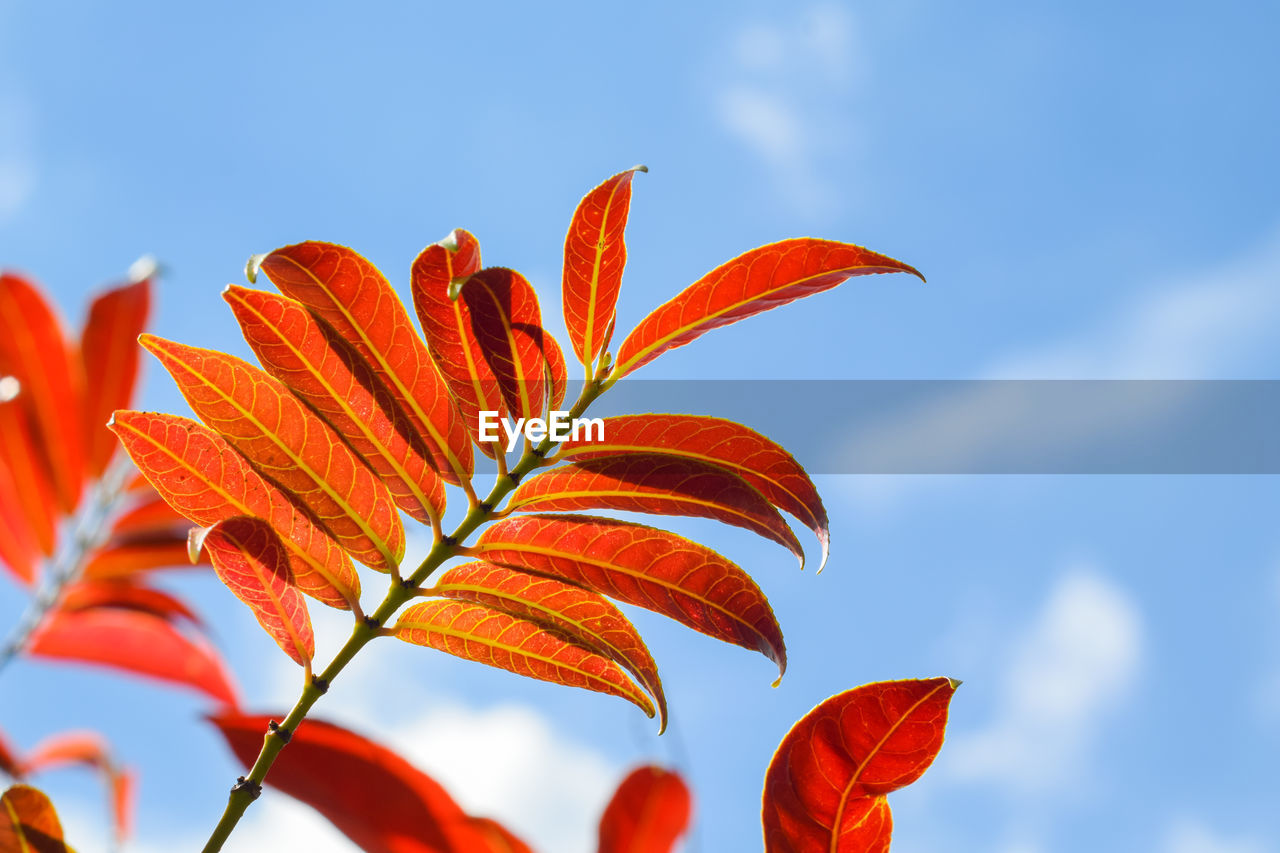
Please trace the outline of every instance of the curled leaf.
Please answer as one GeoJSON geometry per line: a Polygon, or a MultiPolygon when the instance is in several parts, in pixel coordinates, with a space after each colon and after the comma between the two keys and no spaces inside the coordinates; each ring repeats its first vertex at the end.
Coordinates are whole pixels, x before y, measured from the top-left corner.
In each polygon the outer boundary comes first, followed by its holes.
{"type": "Polygon", "coordinates": [[[829,544],[828,517],[817,490],[801,465],[783,448],[763,435],[735,422],[713,417],[678,414],[642,414],[604,418],[603,441],[569,440],[562,445],[561,457],[583,459],[639,453],[660,453],[696,459],[724,468],[743,478],[776,507],[794,516],[815,532],[822,549],[822,566],[826,563],[829,544]]]}
{"type": "Polygon", "coordinates": [[[624,377],[670,349],[682,346],[711,330],[792,301],[836,286],[853,276],[878,273],[905,272],[924,277],[907,264],[852,244],[806,238],[786,240],[753,249],[714,269],[648,315],[624,340],[618,351],[613,379],[624,377]]]}
{"type": "Polygon", "coordinates": [[[513,270],[495,267],[480,270],[468,278],[461,289],[461,299],[469,310],[473,332],[481,354],[495,379],[506,409],[516,417],[533,418],[542,415],[547,374],[544,335],[537,296],[528,280],[513,270]]]}
{"type": "Polygon", "coordinates": [[[282,383],[239,359],[216,351],[187,346],[145,334],[140,342],[162,362],[197,415],[226,438],[258,471],[281,485],[302,503],[355,559],[377,570],[393,571],[404,554],[404,529],[387,489],[322,420],[290,393],[282,383]]]}
{"type": "Polygon", "coordinates": [[[652,718],[655,713],[653,704],[613,661],[565,634],[534,621],[479,604],[462,601],[432,600],[412,606],[403,612],[391,630],[395,636],[407,642],[437,649],[463,659],[481,663],[531,678],[617,696],[629,700],[652,718]]]}
{"type": "Polygon", "coordinates": [[[305,600],[295,586],[286,551],[278,536],[268,523],[257,518],[238,516],[220,522],[204,534],[203,547],[209,554],[218,577],[253,613],[258,622],[287,655],[308,670],[315,651],[313,630],[305,600]]]}
{"type": "Polygon", "coordinates": [[[486,529],[470,552],[490,562],[553,577],[581,586],[617,600],[658,612],[704,634],[761,653],[778,665],[780,677],[786,668],[786,653],[781,630],[764,594],[742,569],[708,548],[668,532],[612,519],[575,516],[533,516],[506,519],[486,529]]]}
{"type": "Polygon", "coordinates": [[[710,518],[747,529],[781,544],[796,555],[803,567],[803,552],[793,532],[780,515],[758,491],[735,473],[701,460],[653,453],[640,453],[571,462],[539,474],[522,483],[511,496],[509,507],[518,511],[569,512],[600,509],[710,518]]]}

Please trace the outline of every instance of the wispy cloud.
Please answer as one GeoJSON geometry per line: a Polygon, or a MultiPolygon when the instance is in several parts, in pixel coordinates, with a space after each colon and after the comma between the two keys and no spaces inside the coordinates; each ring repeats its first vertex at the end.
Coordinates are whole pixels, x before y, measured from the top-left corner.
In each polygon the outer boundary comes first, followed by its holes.
{"type": "Polygon", "coordinates": [[[1142,628],[1139,610],[1123,591],[1097,573],[1079,569],[1059,579],[1037,619],[1009,646],[1017,650],[1003,676],[999,708],[987,728],[952,735],[946,764],[952,777],[966,782],[991,783],[1016,796],[1037,796],[1067,789],[1086,771],[1092,749],[1109,715],[1123,699],[1137,675],[1142,653],[1142,628]]]}
{"type": "Polygon", "coordinates": [[[1174,823],[1167,832],[1163,848],[1164,853],[1265,853],[1270,849],[1257,840],[1241,836],[1226,836],[1219,834],[1198,820],[1183,818],[1174,823]]]}
{"type": "Polygon", "coordinates": [[[717,91],[715,107],[722,125],[768,166],[780,194],[799,209],[821,212],[831,208],[836,199],[820,178],[825,159],[843,150],[850,139],[840,119],[860,76],[856,26],[853,17],[842,5],[820,4],[771,22],[756,21],[741,28],[729,45],[725,75],[717,91]]]}

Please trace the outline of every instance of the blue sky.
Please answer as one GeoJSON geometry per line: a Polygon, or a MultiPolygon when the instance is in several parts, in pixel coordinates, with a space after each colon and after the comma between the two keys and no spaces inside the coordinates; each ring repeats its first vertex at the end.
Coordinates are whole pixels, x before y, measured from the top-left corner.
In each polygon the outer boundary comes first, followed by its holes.
{"type": "MultiPolygon", "coordinates": [[[[488,261],[519,268],[534,281],[557,331],[560,252],[569,215],[583,192],[612,173],[643,161],[652,171],[636,179],[619,327],[627,327],[708,268],[759,243],[802,234],[859,242],[919,266],[929,285],[903,277],[868,278],[713,335],[644,368],[650,378],[1275,378],[1280,360],[1280,191],[1275,10],[1261,3],[879,3],[559,5],[302,5],[85,3],[75,8],[0,0],[0,263],[39,277],[76,323],[87,293],[151,252],[168,268],[153,328],[166,337],[245,353],[218,293],[251,254],[304,238],[342,241],[365,253],[402,286],[416,251],[459,225],[479,235],[488,261]]],[[[676,723],[662,740],[623,702],[525,682],[410,648],[375,648],[327,698],[320,712],[398,744],[472,806],[504,818],[546,853],[586,851],[597,810],[625,766],[638,759],[680,760],[697,786],[700,852],[758,849],[758,791],[770,753],[791,722],[828,695],[869,680],[942,674],[963,678],[944,755],[921,783],[895,796],[897,851],[1256,853],[1280,849],[1272,756],[1280,746],[1280,539],[1274,520],[1280,488],[1273,477],[821,477],[835,543],[827,572],[800,576],[781,550],[708,524],[679,525],[747,566],[775,602],[793,665],[777,691],[766,662],[653,618],[637,617],[662,668],[676,723]]],[[[205,835],[237,770],[199,717],[201,700],[109,675],[24,663],[0,680],[0,727],[22,745],[70,725],[101,728],[143,775],[137,852],[191,848],[205,835]]],[[[225,591],[208,578],[171,580],[208,613],[253,706],[278,708],[297,692],[290,666],[225,591]]],[[[343,849],[305,809],[263,799],[233,849],[343,849]]],[[[86,852],[103,838],[95,785],[69,774],[47,780],[86,852]]],[[[146,406],[183,410],[168,380],[149,369],[146,406]]],[[[1,586],[0,623],[20,611],[16,588],[1,586]]],[[[321,648],[346,631],[325,621],[321,648]]]]}

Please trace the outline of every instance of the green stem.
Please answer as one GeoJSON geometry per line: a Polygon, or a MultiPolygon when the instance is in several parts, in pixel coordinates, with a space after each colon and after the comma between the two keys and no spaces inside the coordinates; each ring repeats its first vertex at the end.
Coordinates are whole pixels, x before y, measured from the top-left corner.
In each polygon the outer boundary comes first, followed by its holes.
{"type": "MultiPolygon", "coordinates": [[[[488,496],[482,501],[472,500],[469,511],[450,536],[437,539],[428,555],[413,573],[402,582],[393,584],[376,611],[354,625],[351,635],[328,666],[319,674],[308,680],[297,702],[284,720],[270,728],[264,737],[263,747],[248,774],[239,778],[231,790],[225,810],[203,849],[203,853],[218,853],[250,805],[259,796],[262,784],[273,763],[312,708],[347,665],[366,644],[383,633],[383,628],[402,606],[414,598],[422,585],[446,561],[458,555],[468,537],[497,514],[497,508],[528,473],[546,464],[545,457],[555,443],[547,437],[534,449],[527,449],[515,467],[497,479],[488,496]]],[[[582,394],[568,414],[572,418],[581,416],[603,390],[597,382],[585,386],[582,394]]]]}

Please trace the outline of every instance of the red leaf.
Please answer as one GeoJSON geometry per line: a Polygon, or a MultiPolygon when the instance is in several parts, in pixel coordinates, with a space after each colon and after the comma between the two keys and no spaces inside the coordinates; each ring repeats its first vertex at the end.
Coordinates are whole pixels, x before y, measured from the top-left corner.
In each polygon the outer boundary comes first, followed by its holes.
{"type": "Polygon", "coordinates": [[[113,814],[115,825],[115,834],[118,841],[132,835],[133,816],[135,811],[137,780],[134,772],[127,769],[114,771],[109,780],[113,814]]]}
{"type": "Polygon", "coordinates": [[[38,743],[29,753],[23,763],[26,775],[73,764],[82,764],[95,769],[107,768],[111,764],[108,747],[102,737],[95,732],[81,731],[72,731],[51,736],[38,743]]]}
{"type": "Polygon", "coordinates": [[[0,515],[10,515],[15,525],[25,528],[23,541],[34,541],[42,553],[51,556],[56,548],[56,528],[60,514],[50,473],[42,460],[42,442],[33,434],[19,398],[22,394],[21,384],[16,378],[0,375],[0,515]]]}
{"type": "Polygon", "coordinates": [[[1,732],[0,735],[0,772],[16,779],[22,775],[21,768],[17,756],[1,732]]]}
{"type": "Polygon", "coordinates": [[[691,796],[688,788],[678,774],[656,766],[642,766],[631,772],[619,786],[603,814],[599,828],[598,853],[670,853],[688,827],[691,814],[691,796]]]}
{"type": "Polygon", "coordinates": [[[165,620],[148,613],[110,608],[73,612],[53,612],[31,639],[27,652],[34,656],[100,665],[191,687],[222,703],[236,705],[236,692],[221,659],[207,642],[189,637],[165,620]]]}
{"type": "Polygon", "coordinates": [[[279,488],[263,478],[215,432],[193,421],[172,415],[121,411],[115,413],[112,427],[133,460],[153,486],[176,511],[198,525],[207,527],[234,516],[247,515],[265,519],[279,532],[289,552],[295,580],[302,591],[325,604],[347,610],[359,596],[359,579],[345,553],[325,534],[279,488]]]}
{"type": "Polygon", "coordinates": [[[22,388],[21,403],[41,437],[42,461],[50,472],[62,510],[68,514],[76,508],[82,491],[85,454],[82,423],[84,380],[78,361],[73,358],[61,326],[50,304],[33,284],[15,274],[0,274],[0,328],[7,330],[0,338],[0,376],[11,375],[18,379],[22,388]]]}
{"type": "Polygon", "coordinates": [[[111,526],[113,536],[122,539],[148,538],[160,534],[180,536],[185,543],[186,531],[192,526],[191,522],[178,513],[147,483],[146,488],[149,496],[120,515],[111,526]]]}
{"type": "Polygon", "coordinates": [[[7,853],[69,853],[69,849],[64,842],[62,829],[54,807],[45,794],[34,788],[24,785],[14,785],[7,789],[0,798],[0,851],[7,853]]]}
{"type": "Polygon", "coordinates": [[[505,418],[508,413],[494,375],[477,341],[470,309],[465,299],[457,298],[463,282],[480,269],[480,251],[477,239],[466,230],[456,229],[443,240],[424,249],[412,266],[412,287],[414,303],[430,353],[456,404],[461,418],[473,441],[487,455],[496,456],[498,444],[479,441],[479,411],[493,411],[505,418]]]}
{"type": "Polygon", "coordinates": [[[85,380],[85,437],[87,473],[90,477],[101,476],[118,447],[118,440],[105,428],[111,412],[130,405],[138,373],[139,360],[137,338],[145,329],[150,307],[150,279],[144,278],[101,294],[91,304],[87,321],[81,337],[80,353],[85,380]]]}
{"type": "Polygon", "coordinates": [[[544,472],[522,483],[511,496],[509,508],[520,511],[569,512],[600,509],[710,518],[753,531],[786,547],[804,564],[802,548],[782,517],[759,492],[735,473],[696,459],[653,454],[634,454],[573,462],[544,472]]]}
{"type": "Polygon", "coordinates": [[[444,510],[446,489],[427,458],[430,452],[411,427],[402,410],[363,359],[324,322],[314,317],[301,304],[290,298],[231,285],[222,293],[239,321],[245,337],[266,370],[308,404],[342,436],[384,482],[399,508],[427,525],[444,510]]]}
{"type": "Polygon", "coordinates": [[[321,419],[292,395],[282,383],[239,359],[216,351],[190,347],[145,334],[140,342],[162,362],[197,415],[226,438],[261,473],[278,483],[308,508],[351,556],[374,569],[392,572],[404,554],[404,529],[387,489],[321,419]]]}
{"type": "Polygon", "coordinates": [[[743,478],[775,506],[793,515],[813,530],[822,547],[822,565],[826,564],[829,542],[828,517],[817,490],[801,465],[784,449],[766,437],[740,424],[719,418],[678,414],[645,414],[604,418],[603,441],[569,440],[562,445],[561,457],[585,459],[634,453],[660,453],[694,458],[726,469],[743,478]]]}
{"type": "Polygon", "coordinates": [[[564,316],[575,355],[589,370],[597,356],[608,347],[615,319],[616,306],[626,259],[624,235],[630,204],[632,179],[637,171],[647,171],[646,167],[638,166],[610,178],[587,194],[579,204],[571,221],[565,242],[562,293],[564,316]]]}
{"type": "Polygon", "coordinates": [[[312,625],[305,601],[295,586],[284,547],[276,533],[266,521],[245,516],[239,516],[218,523],[203,536],[202,547],[209,552],[219,579],[243,602],[250,608],[258,622],[287,655],[308,670],[315,651],[312,625]]]}
{"type": "Polygon", "coordinates": [[[911,266],[851,244],[802,237],[766,245],[747,252],[714,269],[647,316],[622,342],[611,378],[618,379],[643,366],[667,350],[687,344],[704,333],[805,296],[833,288],[852,276],[905,271],[924,278],[911,266]]]}
{"type": "MultiPolygon", "coordinates": [[[[24,507],[23,497],[7,465],[0,465],[0,564],[7,566],[16,578],[25,585],[31,585],[36,579],[40,555],[40,547],[33,536],[24,507]]],[[[0,411],[11,405],[0,403],[0,411]]]]}
{"type": "Polygon", "coordinates": [[[145,612],[172,621],[184,619],[196,626],[202,625],[199,617],[182,601],[167,593],[126,580],[83,580],[67,587],[58,605],[59,609],[69,612],[108,607],[145,612]]]}
{"type": "Polygon", "coordinates": [[[551,334],[544,331],[543,339],[550,389],[550,409],[559,410],[566,396],[568,378],[566,361],[562,349],[556,340],[551,334]]]}
{"type": "MultiPolygon", "coordinates": [[[[289,746],[281,752],[265,782],[317,809],[366,853],[476,853],[470,819],[440,785],[393,752],[345,729],[314,719],[305,720],[292,735],[289,746]]],[[[256,760],[270,717],[223,712],[208,719],[219,728],[239,760],[247,767],[256,760]]]]}
{"type": "Polygon", "coordinates": [[[707,548],[671,533],[612,519],[571,516],[534,516],[506,519],[486,529],[469,553],[491,562],[554,577],[576,584],[623,602],[661,613],[699,632],[748,649],[757,650],[778,664],[780,677],[786,666],[786,653],[781,631],[763,592],[741,568],[707,548]]]}
{"type": "Polygon", "coordinates": [[[635,704],[651,718],[655,715],[653,704],[613,661],[568,635],[534,621],[482,605],[462,601],[430,600],[410,607],[401,614],[391,632],[406,642],[433,648],[463,659],[481,663],[531,678],[617,696],[635,704]]]}
{"type": "MultiPolygon", "coordinates": [[[[89,557],[82,575],[85,579],[100,581],[124,579],[137,574],[158,569],[180,568],[185,569],[193,567],[188,554],[186,533],[175,531],[152,536],[130,537],[109,542],[89,557]]],[[[200,559],[201,564],[208,565],[208,559],[200,559]]]]}
{"type": "Polygon", "coordinates": [[[456,600],[471,601],[552,627],[612,659],[636,677],[656,701],[662,730],[666,730],[667,706],[656,664],[635,627],[619,610],[597,593],[559,580],[480,562],[474,562],[451,568],[436,580],[429,592],[433,595],[456,600]]]}
{"type": "Polygon", "coordinates": [[[492,819],[472,817],[469,821],[470,828],[476,833],[475,847],[466,849],[465,853],[533,853],[532,849],[503,826],[492,819]]]}
{"type": "Polygon", "coordinates": [[[813,850],[852,853],[887,850],[891,825],[888,807],[882,796],[918,779],[935,758],[943,742],[949,703],[959,683],[947,678],[873,683],[831,697],[805,716],[786,735],[775,754],[766,775],[763,813],[766,853],[808,853],[813,850]]]}
{"type": "Polygon", "coordinates": [[[298,300],[327,322],[364,357],[407,413],[430,448],[439,474],[455,485],[469,480],[474,466],[467,430],[430,358],[422,339],[417,335],[396,293],[374,265],[348,247],[318,242],[305,242],[276,250],[261,260],[261,268],[282,292],[298,300]]]}
{"type": "Polygon", "coordinates": [[[494,267],[480,270],[466,280],[461,289],[461,297],[469,310],[473,332],[481,354],[495,378],[507,411],[526,419],[541,416],[544,409],[546,381],[548,372],[540,310],[533,286],[515,270],[494,267]]]}

